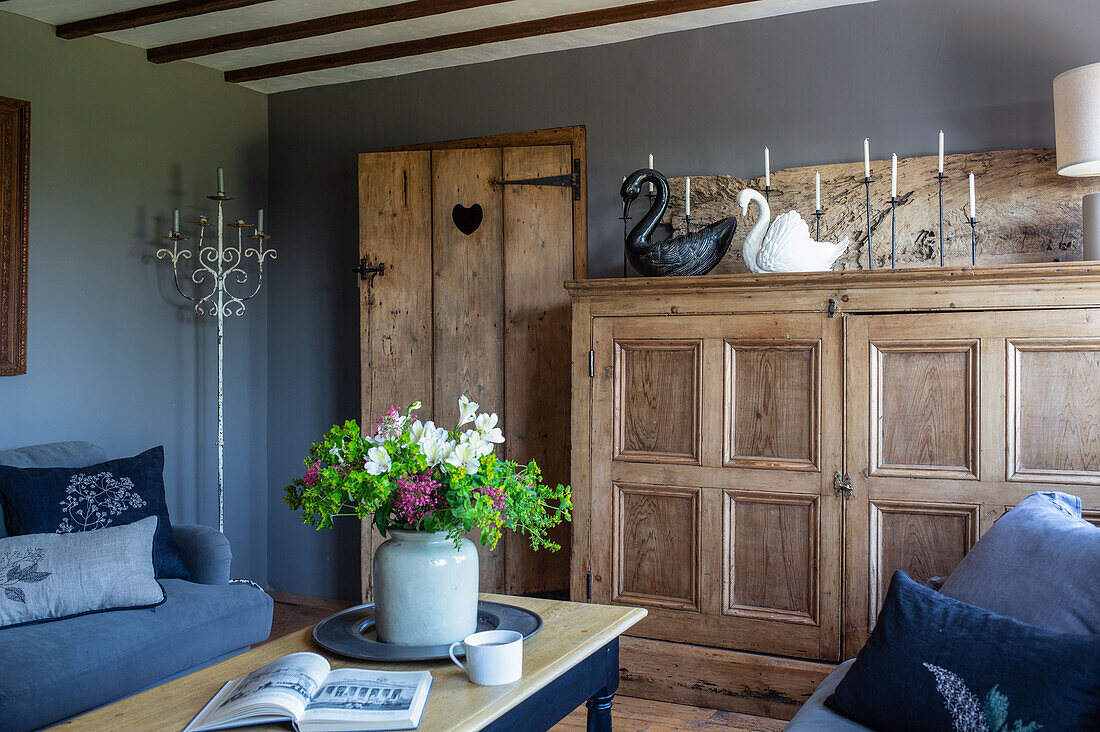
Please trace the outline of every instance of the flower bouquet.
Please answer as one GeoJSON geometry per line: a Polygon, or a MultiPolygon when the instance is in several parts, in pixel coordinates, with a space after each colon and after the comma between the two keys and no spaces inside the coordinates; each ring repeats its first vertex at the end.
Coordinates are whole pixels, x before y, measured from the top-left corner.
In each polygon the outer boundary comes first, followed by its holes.
{"type": "Polygon", "coordinates": [[[336,516],[370,517],[380,534],[391,537],[376,550],[373,565],[376,626],[380,640],[403,645],[436,645],[462,639],[476,628],[478,561],[476,548],[463,534],[476,531],[481,543],[493,550],[506,528],[526,536],[533,548],[561,549],[548,535],[549,530],[570,519],[571,495],[568,485],[545,486],[536,462],[523,465],[498,458],[494,448],[505,441],[496,414],[478,413],[479,405],[461,396],[458,425],[449,430],[413,417],[422,404],[415,402],[403,412],[393,407],[375,419],[368,435],[352,420],[336,426],[311,447],[304,476],[287,487],[284,500],[294,510],[301,510],[304,522],[319,529],[331,527],[336,516]]]}

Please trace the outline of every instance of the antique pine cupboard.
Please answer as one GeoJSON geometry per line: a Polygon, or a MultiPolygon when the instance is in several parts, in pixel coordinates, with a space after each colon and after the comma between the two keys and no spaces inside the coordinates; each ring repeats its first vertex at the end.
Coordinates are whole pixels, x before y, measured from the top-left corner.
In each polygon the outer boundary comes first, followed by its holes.
{"type": "Polygon", "coordinates": [[[855,655],[867,638],[892,573],[900,568],[920,582],[948,573],[999,515],[1034,490],[1064,489],[1083,496],[1087,519],[1100,523],[1100,266],[1085,263],[983,267],[567,282],[573,304],[572,480],[575,508],[570,591],[574,599],[642,606],[650,613],[622,643],[623,693],[788,718],[836,661],[855,655]]]}

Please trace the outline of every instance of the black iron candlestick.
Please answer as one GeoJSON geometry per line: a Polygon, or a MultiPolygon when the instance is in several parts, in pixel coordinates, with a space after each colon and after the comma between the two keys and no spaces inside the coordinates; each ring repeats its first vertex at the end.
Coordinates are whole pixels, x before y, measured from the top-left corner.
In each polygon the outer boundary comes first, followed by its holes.
{"type": "Polygon", "coordinates": [[[973,216],[969,217],[969,221],[972,231],[972,265],[976,265],[976,226],[977,220],[973,216]]]}
{"type": "Polygon", "coordinates": [[[770,185],[765,185],[764,189],[765,193],[766,200],[770,203],[770,193],[771,189],[770,185]]]}
{"type": "Polygon", "coordinates": [[[946,177],[941,170],[937,174],[939,186],[939,246],[940,252],[939,263],[942,268],[944,265],[944,246],[943,223],[943,182],[946,177]]]}
{"type": "Polygon", "coordinates": [[[817,208],[813,214],[816,219],[816,233],[815,240],[820,242],[821,219],[823,215],[823,211],[821,208],[817,208]]]}
{"type": "Polygon", "coordinates": [[[892,196],[891,199],[891,269],[896,268],[896,208],[898,200],[896,196],[892,196]]]}
{"type": "Polygon", "coordinates": [[[686,235],[690,235],[692,231],[691,225],[692,219],[691,214],[685,214],[684,219],[686,235]]]}
{"type": "Polygon", "coordinates": [[[869,261],[869,269],[874,269],[873,260],[873,255],[871,229],[871,215],[870,192],[870,185],[873,177],[867,176],[864,180],[866,191],[866,210],[867,232],[868,257],[869,261]]]}

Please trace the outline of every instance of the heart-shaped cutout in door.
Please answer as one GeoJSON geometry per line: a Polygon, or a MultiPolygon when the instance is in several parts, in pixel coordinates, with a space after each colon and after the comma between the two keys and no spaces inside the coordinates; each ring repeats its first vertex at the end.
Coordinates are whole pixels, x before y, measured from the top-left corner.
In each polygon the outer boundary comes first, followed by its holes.
{"type": "Polygon", "coordinates": [[[483,218],[483,211],[481,205],[476,203],[468,208],[460,204],[456,204],[452,210],[452,219],[456,227],[466,236],[472,235],[481,225],[483,218]]]}

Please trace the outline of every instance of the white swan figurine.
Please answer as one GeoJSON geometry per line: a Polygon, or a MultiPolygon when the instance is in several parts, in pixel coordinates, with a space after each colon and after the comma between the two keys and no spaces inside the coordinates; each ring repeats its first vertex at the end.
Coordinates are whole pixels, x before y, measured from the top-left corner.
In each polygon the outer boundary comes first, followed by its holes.
{"type": "Polygon", "coordinates": [[[765,196],[753,189],[743,189],[736,200],[742,209],[742,216],[746,215],[750,203],[755,202],[760,210],[759,219],[747,236],[743,245],[743,259],[753,273],[826,271],[831,269],[832,265],[847,248],[849,243],[847,238],[838,243],[817,242],[810,235],[808,225],[796,211],[790,211],[779,216],[772,223],[770,207],[765,196]]]}

